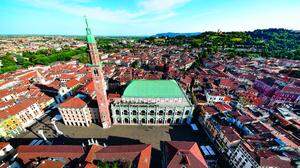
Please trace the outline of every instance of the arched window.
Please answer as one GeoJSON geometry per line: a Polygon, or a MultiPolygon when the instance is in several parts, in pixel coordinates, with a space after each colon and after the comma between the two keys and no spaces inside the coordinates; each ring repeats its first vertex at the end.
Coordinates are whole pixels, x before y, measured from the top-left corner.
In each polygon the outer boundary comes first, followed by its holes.
{"type": "Polygon", "coordinates": [[[125,123],[129,123],[129,119],[127,118],[125,118],[124,121],[125,123]]]}
{"type": "Polygon", "coordinates": [[[158,121],[159,124],[163,124],[163,119],[160,118],[158,121]]]}
{"type": "Polygon", "coordinates": [[[185,115],[189,115],[189,112],[191,111],[187,110],[186,109],[185,115]]]}
{"type": "Polygon", "coordinates": [[[97,77],[99,75],[98,72],[98,70],[96,69],[94,69],[94,73],[97,77]]]}
{"type": "Polygon", "coordinates": [[[187,122],[187,118],[184,118],[183,120],[183,124],[186,124],[187,122]]]}
{"type": "Polygon", "coordinates": [[[177,111],[177,115],[181,115],[183,113],[181,111],[177,111]]]}
{"type": "Polygon", "coordinates": [[[132,113],[132,115],[137,115],[137,111],[135,110],[133,110],[132,113]]]}
{"type": "Polygon", "coordinates": [[[181,123],[180,122],[180,118],[177,118],[175,122],[177,124],[181,123]]]}
{"type": "Polygon", "coordinates": [[[146,115],[145,109],[144,111],[143,109],[140,113],[140,115],[146,115]]]}
{"type": "Polygon", "coordinates": [[[121,123],[121,118],[117,118],[117,123],[121,123]]]}
{"type": "Polygon", "coordinates": [[[143,125],[144,124],[146,123],[146,119],[143,118],[142,121],[143,125]]]}
{"type": "Polygon", "coordinates": [[[163,109],[162,111],[161,109],[159,112],[159,115],[163,115],[164,113],[163,109]]]}
{"type": "Polygon", "coordinates": [[[168,118],[167,121],[168,124],[171,124],[172,120],[171,118],[168,118]]]}
{"type": "Polygon", "coordinates": [[[170,109],[168,112],[168,115],[172,115],[173,113],[172,109],[171,111],[170,109]]]}
{"type": "Polygon", "coordinates": [[[154,110],[151,110],[150,113],[150,115],[154,115],[155,114],[154,110]]]}
{"type": "Polygon", "coordinates": [[[134,124],[137,124],[138,123],[136,118],[132,118],[134,119],[132,120],[134,124]]]}
{"type": "Polygon", "coordinates": [[[120,111],[118,110],[115,111],[116,115],[120,115],[120,111]]]}
{"type": "Polygon", "coordinates": [[[150,120],[151,125],[152,124],[154,124],[154,119],[152,117],[150,120]]]}
{"type": "Polygon", "coordinates": [[[126,110],[124,110],[123,113],[123,115],[128,115],[128,111],[126,110]]]}

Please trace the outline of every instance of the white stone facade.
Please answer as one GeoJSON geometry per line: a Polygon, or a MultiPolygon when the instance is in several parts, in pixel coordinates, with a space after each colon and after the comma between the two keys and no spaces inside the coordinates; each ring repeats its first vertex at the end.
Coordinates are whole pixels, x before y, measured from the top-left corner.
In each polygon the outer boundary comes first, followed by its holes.
{"type": "Polygon", "coordinates": [[[79,108],[61,108],[60,106],[59,110],[63,119],[63,121],[65,125],[80,126],[84,126],[89,127],[91,124],[93,119],[93,121],[96,119],[92,117],[94,116],[95,116],[93,112],[93,116],[92,116],[91,109],[86,106],[85,107],[79,108]]]}
{"type": "Polygon", "coordinates": [[[153,98],[151,99],[147,99],[137,98],[139,99],[129,98],[131,99],[122,98],[122,100],[111,104],[111,108],[113,123],[116,124],[141,125],[161,125],[180,124],[189,123],[192,118],[194,109],[193,105],[185,99],[157,99],[153,98]]]}

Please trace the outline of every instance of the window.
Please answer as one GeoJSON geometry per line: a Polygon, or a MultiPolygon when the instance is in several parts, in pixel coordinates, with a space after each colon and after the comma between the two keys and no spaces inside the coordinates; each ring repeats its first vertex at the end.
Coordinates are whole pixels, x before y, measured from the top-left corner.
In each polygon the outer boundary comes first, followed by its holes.
{"type": "Polygon", "coordinates": [[[189,115],[189,111],[190,112],[188,109],[185,113],[185,115],[189,115]]]}
{"type": "Polygon", "coordinates": [[[177,111],[177,115],[181,115],[183,113],[181,111],[177,111]]]}
{"type": "Polygon", "coordinates": [[[146,119],[143,118],[142,121],[142,123],[146,123],[146,119]]]}
{"type": "Polygon", "coordinates": [[[150,113],[150,115],[154,115],[155,114],[154,110],[151,110],[150,113]]]}
{"type": "Polygon", "coordinates": [[[137,123],[137,119],[135,117],[132,121],[134,121],[132,122],[136,124],[137,123]]]}
{"type": "Polygon", "coordinates": [[[99,75],[98,72],[98,70],[96,69],[94,69],[94,73],[97,77],[99,75]]]}
{"type": "Polygon", "coordinates": [[[160,110],[159,113],[159,115],[163,115],[164,111],[162,110],[160,110]]]}
{"type": "Polygon", "coordinates": [[[124,110],[123,113],[123,115],[128,115],[128,111],[126,110],[124,110]]]}
{"type": "Polygon", "coordinates": [[[132,113],[132,115],[137,115],[137,111],[135,110],[133,110],[132,113]]]}
{"type": "Polygon", "coordinates": [[[169,119],[168,117],[167,122],[169,125],[172,121],[172,119],[170,118],[169,119]]]}
{"type": "Polygon", "coordinates": [[[124,119],[125,123],[129,123],[129,119],[127,118],[124,119]]]}
{"type": "Polygon", "coordinates": [[[152,124],[154,124],[154,119],[152,117],[150,120],[151,125],[152,124]]]}

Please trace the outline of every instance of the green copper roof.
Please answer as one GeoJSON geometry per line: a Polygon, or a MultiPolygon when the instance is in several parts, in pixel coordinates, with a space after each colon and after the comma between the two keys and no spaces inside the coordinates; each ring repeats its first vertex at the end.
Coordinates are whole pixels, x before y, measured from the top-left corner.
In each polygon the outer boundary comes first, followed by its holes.
{"type": "Polygon", "coordinates": [[[122,97],[125,98],[183,98],[185,97],[183,92],[175,80],[132,80],[125,90],[122,97]]]}
{"type": "Polygon", "coordinates": [[[96,43],[95,39],[91,32],[91,29],[89,28],[87,19],[85,16],[86,28],[87,38],[86,36],[87,40],[87,42],[90,43],[96,43]]]}
{"type": "Polygon", "coordinates": [[[87,35],[87,42],[90,43],[96,43],[95,39],[93,35],[87,35]]]}

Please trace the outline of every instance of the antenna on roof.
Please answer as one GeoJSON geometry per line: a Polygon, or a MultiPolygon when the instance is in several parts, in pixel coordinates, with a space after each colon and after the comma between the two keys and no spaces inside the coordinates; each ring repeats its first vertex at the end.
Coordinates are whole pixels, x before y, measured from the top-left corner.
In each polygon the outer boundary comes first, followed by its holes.
{"type": "Polygon", "coordinates": [[[88,16],[84,15],[86,25],[87,29],[89,27],[88,24],[87,17],[88,16]]]}

